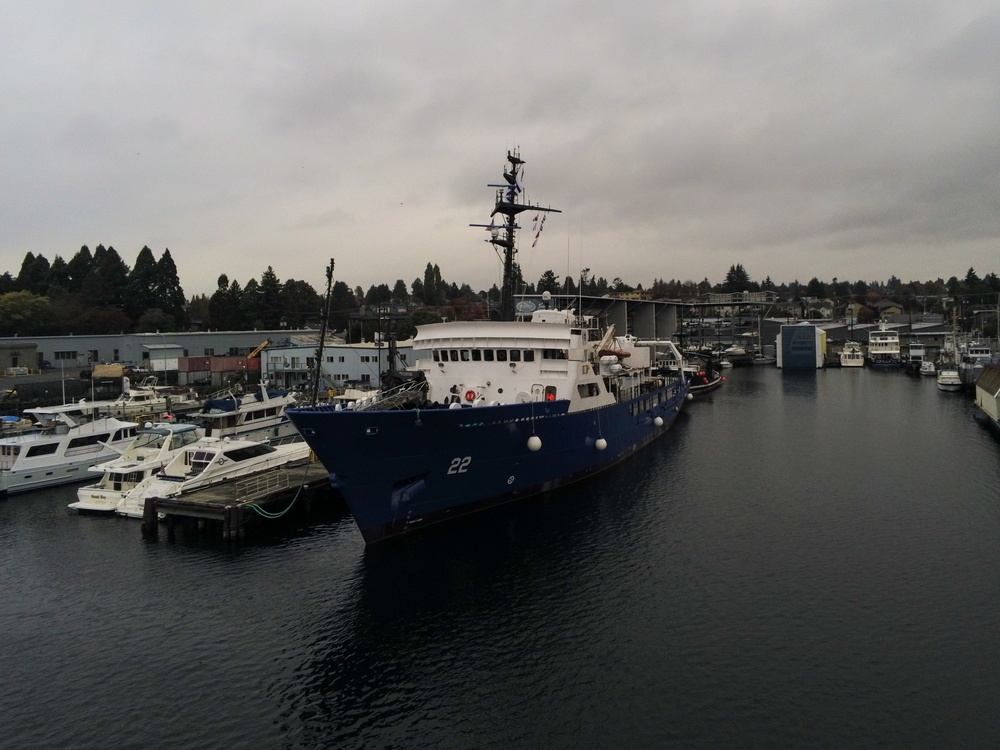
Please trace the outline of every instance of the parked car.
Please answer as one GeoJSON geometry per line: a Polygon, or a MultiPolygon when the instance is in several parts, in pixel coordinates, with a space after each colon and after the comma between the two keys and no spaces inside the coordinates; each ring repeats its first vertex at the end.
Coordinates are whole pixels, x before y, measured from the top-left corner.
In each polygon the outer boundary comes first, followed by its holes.
{"type": "Polygon", "coordinates": [[[40,370],[49,370],[54,368],[50,361],[46,360],[42,360],[40,363],[40,370]]]}

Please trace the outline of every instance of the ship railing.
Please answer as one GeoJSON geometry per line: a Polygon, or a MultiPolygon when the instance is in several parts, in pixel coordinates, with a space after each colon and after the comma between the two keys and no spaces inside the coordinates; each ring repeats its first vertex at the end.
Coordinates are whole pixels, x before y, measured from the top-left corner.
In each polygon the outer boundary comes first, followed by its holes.
{"type": "Polygon", "coordinates": [[[426,384],[422,381],[415,381],[403,384],[387,391],[374,398],[359,404],[354,407],[357,411],[374,409],[385,410],[400,408],[410,401],[412,396],[422,392],[426,384]]]}

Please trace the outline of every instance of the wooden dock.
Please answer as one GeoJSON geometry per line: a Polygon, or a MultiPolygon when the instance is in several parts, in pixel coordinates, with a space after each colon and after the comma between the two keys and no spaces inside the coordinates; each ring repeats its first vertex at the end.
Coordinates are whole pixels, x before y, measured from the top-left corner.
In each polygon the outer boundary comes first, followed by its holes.
{"type": "Polygon", "coordinates": [[[142,533],[145,538],[157,538],[162,520],[171,534],[177,521],[196,525],[199,531],[209,531],[218,526],[223,541],[239,541],[245,539],[248,524],[281,517],[294,504],[303,504],[307,511],[313,497],[319,493],[332,493],[325,468],[318,461],[262,473],[242,480],[217,485],[176,497],[147,499],[143,510],[142,533]]]}

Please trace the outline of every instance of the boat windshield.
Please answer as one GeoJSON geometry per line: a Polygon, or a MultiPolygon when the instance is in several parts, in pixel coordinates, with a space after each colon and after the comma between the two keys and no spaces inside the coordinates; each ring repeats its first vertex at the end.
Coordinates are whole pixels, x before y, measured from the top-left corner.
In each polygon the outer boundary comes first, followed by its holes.
{"type": "Polygon", "coordinates": [[[263,444],[255,444],[224,451],[224,455],[231,460],[238,462],[243,461],[271,453],[275,452],[275,448],[269,445],[263,444]]]}

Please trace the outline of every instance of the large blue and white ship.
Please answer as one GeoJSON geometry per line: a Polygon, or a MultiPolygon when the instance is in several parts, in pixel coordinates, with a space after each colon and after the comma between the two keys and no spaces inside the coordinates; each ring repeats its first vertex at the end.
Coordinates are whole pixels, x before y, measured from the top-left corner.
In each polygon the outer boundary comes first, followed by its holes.
{"type": "Polygon", "coordinates": [[[287,414],[328,471],[332,485],[343,495],[367,544],[392,538],[435,523],[583,480],[622,461],[669,430],[690,394],[685,376],[657,366],[654,342],[642,342],[609,329],[598,330],[597,321],[570,308],[560,309],[547,294],[542,307],[516,320],[513,295],[516,217],[526,210],[537,214],[556,210],[522,201],[520,176],[523,160],[509,152],[504,184],[499,185],[490,224],[488,241],[503,253],[504,273],[500,320],[446,322],[420,326],[412,344],[419,358],[411,368],[384,372],[380,395],[348,409],[329,404],[289,408],[287,414]]]}

